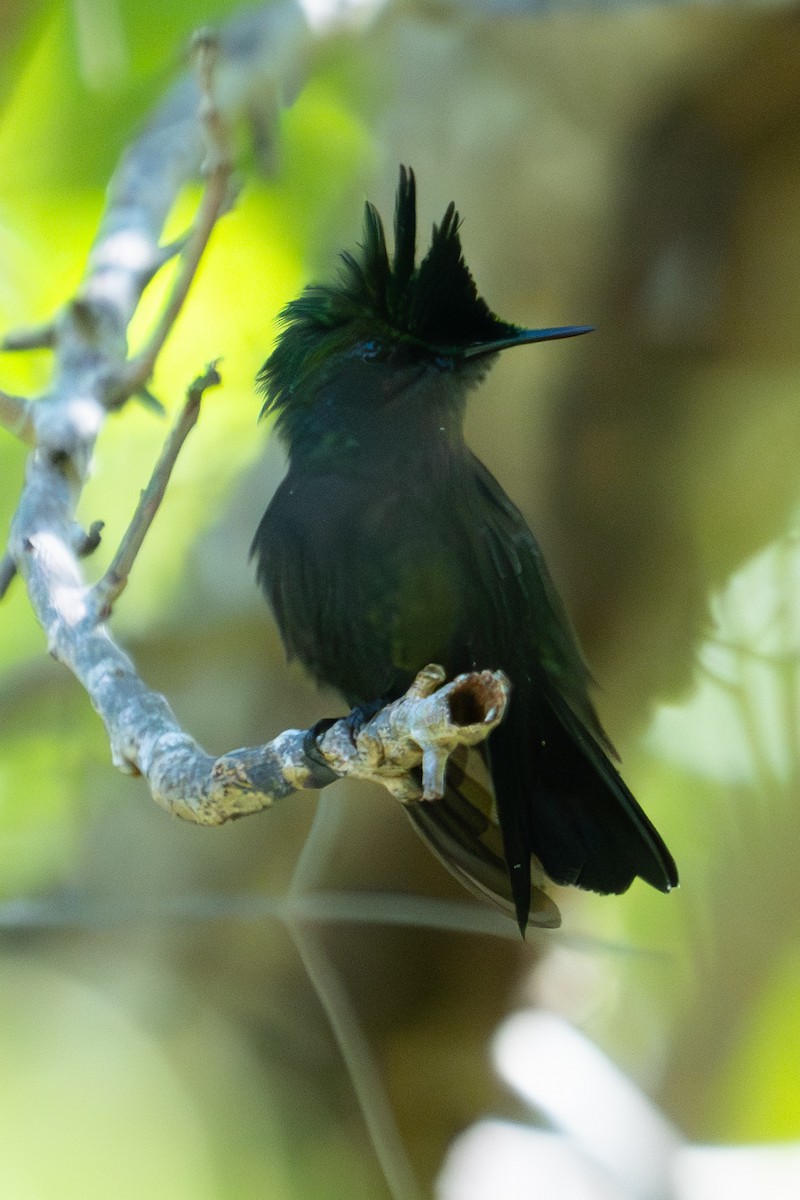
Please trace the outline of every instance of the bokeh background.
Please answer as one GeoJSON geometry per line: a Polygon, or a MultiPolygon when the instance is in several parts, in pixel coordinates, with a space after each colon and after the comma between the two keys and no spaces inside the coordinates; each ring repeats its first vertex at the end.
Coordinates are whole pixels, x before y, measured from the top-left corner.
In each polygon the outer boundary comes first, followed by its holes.
{"type": "MultiPolygon", "coordinates": [[[[495,1075],[488,1047],[500,1020],[518,1006],[537,1006],[574,1022],[694,1142],[772,1144],[800,1139],[800,557],[797,540],[800,360],[800,24],[795,8],[405,2],[310,36],[281,67],[286,106],[270,143],[243,141],[243,194],[217,229],[188,303],[158,365],[152,388],[170,411],[209,357],[221,356],[224,387],[209,395],[112,625],[149,684],[166,694],[184,725],[209,751],[223,752],[342,711],[287,664],[247,562],[250,538],[283,469],[282,453],[258,418],[252,380],[270,348],[278,309],[358,238],[365,196],[390,214],[399,161],[416,169],[423,231],[456,199],[467,259],[485,297],[504,318],[526,325],[595,324],[592,337],[507,354],[470,406],[469,439],[534,525],[599,680],[598,708],[622,754],[627,779],[679,860],[683,887],[668,898],[637,885],[621,899],[560,893],[564,928],[520,942],[513,929],[481,933],[480,910],[435,905],[464,899],[387,795],[341,784],[324,794],[325,814],[309,844],[316,796],[215,831],[181,825],[153,806],[143,784],[113,770],[103,729],[75,681],[50,658],[18,583],[0,609],[0,1194],[14,1199],[377,1200],[430,1195],[452,1138],[486,1113],[524,1123],[536,1120],[495,1075]],[[396,893],[423,898],[405,925],[383,919],[396,893]],[[309,904],[304,919],[286,898],[291,880],[309,904]]],[[[187,36],[203,20],[229,21],[238,5],[207,0],[4,0],[0,35],[0,323],[5,330],[48,318],[77,288],[118,155],[184,65],[187,36]]],[[[133,403],[104,430],[82,516],[106,521],[104,544],[86,571],[99,574],[119,538],[166,434],[166,424],[133,403]]],[[[48,354],[3,355],[0,386],[33,395],[47,387],[48,354]]],[[[0,438],[0,522],[7,528],[23,476],[24,450],[6,435],[0,438]]],[[[143,338],[169,280],[152,284],[131,334],[143,338]]],[[[545,1176],[521,1182],[519,1196],[568,1196],[545,1176]]],[[[172,233],[190,221],[194,194],[175,211],[172,233]]]]}

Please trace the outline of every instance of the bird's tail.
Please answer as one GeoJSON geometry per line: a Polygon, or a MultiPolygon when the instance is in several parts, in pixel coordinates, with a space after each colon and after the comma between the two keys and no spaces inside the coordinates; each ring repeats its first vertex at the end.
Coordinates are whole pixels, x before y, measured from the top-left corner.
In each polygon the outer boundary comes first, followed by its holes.
{"type": "MultiPolygon", "coordinates": [[[[445,796],[439,800],[418,802],[405,808],[417,832],[452,874],[469,889],[481,897],[490,899],[512,917],[518,916],[518,907],[513,894],[500,831],[490,777],[479,752],[463,747],[452,756],[448,765],[445,796]]],[[[560,924],[560,914],[554,902],[540,886],[544,879],[540,866],[534,858],[531,863],[532,878],[529,910],[525,924],[532,927],[557,928],[560,924]]]]}
{"type": "Polygon", "coordinates": [[[677,867],[662,839],[622,779],[610,756],[614,753],[591,709],[592,724],[577,715],[556,692],[542,695],[533,715],[513,702],[507,720],[491,735],[489,755],[505,857],[508,864],[517,914],[522,925],[526,903],[526,865],[532,853],[540,861],[547,877],[555,882],[605,894],[625,892],[637,876],[665,893],[678,884],[677,867]]]}

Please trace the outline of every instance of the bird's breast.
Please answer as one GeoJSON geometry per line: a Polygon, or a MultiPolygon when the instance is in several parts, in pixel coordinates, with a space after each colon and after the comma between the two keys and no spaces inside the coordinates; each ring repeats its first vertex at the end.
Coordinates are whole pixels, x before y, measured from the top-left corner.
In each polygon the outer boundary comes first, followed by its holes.
{"type": "Polygon", "coordinates": [[[287,647],[321,681],[362,702],[401,692],[420,668],[433,660],[452,665],[454,637],[462,622],[465,578],[452,533],[452,513],[445,497],[428,474],[398,479],[386,476],[337,473],[307,475],[291,470],[263,519],[254,544],[260,580],[270,600],[287,647]]]}

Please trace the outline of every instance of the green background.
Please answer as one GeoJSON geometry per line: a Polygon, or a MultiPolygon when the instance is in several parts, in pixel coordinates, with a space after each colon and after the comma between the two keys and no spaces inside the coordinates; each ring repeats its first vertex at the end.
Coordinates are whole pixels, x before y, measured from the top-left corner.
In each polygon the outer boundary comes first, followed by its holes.
{"type": "MultiPolygon", "coordinates": [[[[216,229],[187,304],[158,364],[152,389],[171,413],[207,359],[220,356],[224,386],[209,394],[111,626],[150,685],[166,694],[186,729],[213,753],[259,742],[342,709],[287,664],[246,560],[254,527],[283,471],[282,453],[258,418],[252,379],[269,351],[279,308],[357,238],[366,195],[388,215],[400,160],[416,168],[423,231],[454,197],[462,214],[465,252],[483,294],[501,316],[524,325],[596,324],[593,338],[509,354],[471,404],[468,436],[536,528],[601,685],[598,702],[634,790],[678,858],[683,887],[668,899],[637,885],[622,899],[561,894],[564,930],[528,941],[458,931],[335,920],[325,889],[357,893],[363,916],[378,913],[377,891],[464,900],[384,794],[340,785],[325,795],[330,846],[310,851],[304,881],[319,915],[301,924],[285,895],[316,808],[311,795],[218,831],[183,826],[154,807],[143,784],[113,771],[102,726],[67,671],[51,661],[18,581],[0,610],[0,1193],[14,1197],[379,1198],[386,1190],[357,1098],[361,1095],[391,1155],[392,1128],[371,1088],[387,1098],[424,1195],[454,1134],[485,1112],[522,1115],[492,1073],[486,1044],[499,1019],[520,1002],[541,1001],[580,1024],[694,1141],[795,1140],[800,1133],[798,798],[798,559],[794,531],[798,421],[797,30],[787,15],[663,8],[565,11],[513,17],[462,5],[392,7],[365,30],[311,42],[299,99],[281,114],[273,173],[245,151],[241,199],[216,229]],[[345,1066],[299,949],[349,1041],[345,1066]]],[[[0,325],[7,330],[48,318],[78,287],[117,158],[183,64],[191,28],[235,11],[233,4],[74,1],[6,4],[0,42],[0,325]]],[[[106,522],[103,545],[86,570],[95,579],[115,548],[166,434],[167,424],[133,403],[105,427],[80,513],[106,522]]],[[[3,354],[0,386],[29,396],[47,388],[48,354],[3,354]]],[[[24,448],[0,437],[0,522],[7,528],[23,478],[24,448]]],[[[170,280],[168,270],[149,288],[131,331],[133,347],[145,337],[170,280]]],[[[170,220],[170,236],[188,225],[198,193],[189,191],[170,220]]]]}

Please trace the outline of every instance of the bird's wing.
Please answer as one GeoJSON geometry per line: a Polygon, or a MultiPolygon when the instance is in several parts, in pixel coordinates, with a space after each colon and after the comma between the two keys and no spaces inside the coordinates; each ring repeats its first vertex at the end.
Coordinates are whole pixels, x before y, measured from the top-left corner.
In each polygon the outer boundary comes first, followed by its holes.
{"type": "Polygon", "coordinates": [[[476,518],[481,517],[481,548],[474,561],[479,583],[481,605],[490,593],[495,627],[507,644],[517,647],[517,655],[525,655],[524,668],[528,673],[537,674],[555,688],[590,738],[615,758],[616,753],[598,718],[589,694],[593,681],[565,607],[553,583],[542,552],[523,516],[485,466],[473,455],[476,489],[476,518]]]}
{"type": "Polygon", "coordinates": [[[507,717],[490,739],[489,750],[499,817],[518,913],[526,904],[525,864],[531,852],[538,856],[551,879],[606,893],[624,891],[638,875],[665,892],[677,883],[676,867],[663,841],[626,786],[613,763],[614,750],[600,723],[589,695],[590,676],[564,608],[551,581],[540,550],[522,516],[485,467],[475,458],[475,525],[480,519],[481,539],[474,554],[476,655],[491,665],[492,652],[512,680],[512,696],[507,717]],[[478,622],[477,613],[489,611],[494,620],[478,622]]]}

